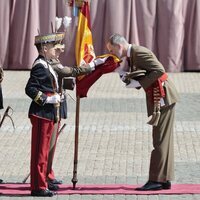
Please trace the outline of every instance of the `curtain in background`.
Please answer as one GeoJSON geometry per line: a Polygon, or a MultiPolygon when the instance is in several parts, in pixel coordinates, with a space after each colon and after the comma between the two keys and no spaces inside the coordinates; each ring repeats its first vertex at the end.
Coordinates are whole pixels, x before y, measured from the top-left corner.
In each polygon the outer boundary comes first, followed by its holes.
{"type": "MultiPolygon", "coordinates": [[[[165,67],[167,71],[172,72],[200,70],[200,0],[90,0],[91,26],[93,37],[94,48],[97,55],[106,54],[105,44],[110,35],[114,33],[120,33],[127,39],[129,43],[134,43],[138,45],[142,45],[150,49],[154,52],[165,67]]],[[[34,36],[38,34],[38,30],[42,34],[51,32],[51,22],[55,23],[55,16],[62,17],[66,15],[72,17],[72,10],[67,4],[67,0],[0,0],[0,64],[4,69],[15,70],[25,70],[30,69],[34,60],[37,56],[37,51],[34,45],[34,36]]],[[[75,65],[75,43],[77,18],[72,18],[72,24],[66,31],[65,41],[66,47],[65,53],[61,57],[63,65],[75,65]]]]}

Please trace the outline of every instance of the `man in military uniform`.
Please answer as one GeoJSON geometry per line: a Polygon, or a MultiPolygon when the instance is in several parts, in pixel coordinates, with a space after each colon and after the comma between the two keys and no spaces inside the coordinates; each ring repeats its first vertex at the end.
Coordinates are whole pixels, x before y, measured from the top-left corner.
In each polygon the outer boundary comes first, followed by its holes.
{"type": "Polygon", "coordinates": [[[146,99],[148,116],[154,115],[150,123],[153,127],[152,133],[153,141],[153,146],[154,148],[151,154],[150,166],[149,171],[149,179],[147,183],[143,186],[135,189],[138,190],[150,190],[171,189],[171,181],[174,177],[174,161],[173,138],[174,117],[175,111],[175,105],[179,98],[178,94],[173,83],[169,79],[162,64],[158,60],[154,54],[150,50],[146,48],[141,46],[137,46],[133,44],[129,44],[124,37],[118,34],[113,34],[109,39],[107,46],[109,52],[115,55],[120,58],[126,57],[129,61],[128,73],[121,73],[121,77],[123,81],[127,83],[127,87],[142,88],[146,91],[146,99]],[[138,75],[137,80],[133,79],[134,75],[138,75]],[[137,73],[141,71],[141,74],[137,73]]]}
{"type": "MultiPolygon", "coordinates": [[[[66,119],[67,117],[67,107],[65,90],[62,89],[64,85],[65,89],[72,89],[74,84],[72,76],[73,77],[77,77],[77,76],[85,74],[86,67],[73,67],[63,66],[60,62],[59,57],[62,52],[64,52],[64,44],[56,44],[55,47],[56,58],[51,60],[50,63],[52,67],[56,73],[58,78],[59,92],[62,96],[60,104],[60,119],[66,119]],[[67,77],[71,77],[72,79],[64,79],[67,77]]],[[[54,124],[54,129],[51,140],[50,145],[49,157],[48,162],[47,172],[48,182],[49,188],[56,189],[58,189],[58,184],[62,184],[62,181],[55,178],[54,172],[52,168],[53,160],[57,141],[58,135],[58,130],[60,126],[60,121],[58,121],[58,122],[54,124]]],[[[104,63],[105,59],[98,58],[94,60],[95,67],[96,66],[97,66],[104,63]]],[[[88,73],[87,70],[86,73],[88,73]]]]}
{"type": "MultiPolygon", "coordinates": [[[[32,126],[31,156],[31,196],[53,196],[55,193],[48,189],[56,190],[58,188],[54,187],[48,188],[48,180],[47,169],[50,146],[50,143],[55,126],[60,119],[59,106],[60,106],[61,98],[59,92],[59,87],[57,75],[49,62],[57,57],[56,52],[55,45],[60,44],[64,37],[64,33],[52,33],[54,34],[40,35],[35,37],[35,44],[38,50],[39,55],[34,62],[31,70],[30,77],[27,83],[25,90],[26,93],[32,100],[29,110],[29,116],[32,126]]],[[[78,70],[79,75],[89,73],[94,69],[98,62],[92,62],[82,67],[75,68],[70,68],[72,75],[78,70]]],[[[58,71],[62,71],[64,69],[58,68],[58,71]]]]}

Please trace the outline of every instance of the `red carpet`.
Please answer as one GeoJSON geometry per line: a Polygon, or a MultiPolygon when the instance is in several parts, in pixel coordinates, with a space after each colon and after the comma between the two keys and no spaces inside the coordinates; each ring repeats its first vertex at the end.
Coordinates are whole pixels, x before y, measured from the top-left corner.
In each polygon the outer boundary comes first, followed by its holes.
{"type": "MultiPolygon", "coordinates": [[[[72,185],[68,185],[62,184],[64,185],[60,185],[60,188],[58,192],[58,196],[59,195],[84,194],[92,194],[97,195],[97,194],[101,195],[108,194],[122,194],[127,195],[125,194],[139,195],[160,194],[167,194],[171,195],[176,194],[200,194],[200,184],[176,184],[172,185],[172,189],[170,190],[149,191],[137,191],[133,190],[140,185],[122,185],[118,184],[114,185],[79,185],[78,183],[75,190],[72,189],[72,185]]],[[[0,195],[11,195],[15,196],[20,195],[30,195],[30,184],[0,184],[0,195]]]]}

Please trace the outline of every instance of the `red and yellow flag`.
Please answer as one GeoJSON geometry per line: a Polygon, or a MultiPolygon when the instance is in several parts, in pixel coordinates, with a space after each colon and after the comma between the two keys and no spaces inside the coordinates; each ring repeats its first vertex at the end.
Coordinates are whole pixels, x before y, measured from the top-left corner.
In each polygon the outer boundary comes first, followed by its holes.
{"type": "Polygon", "coordinates": [[[76,61],[78,66],[79,66],[84,63],[88,63],[92,61],[95,57],[95,55],[93,45],[92,35],[90,23],[90,14],[88,2],[83,2],[83,4],[80,11],[79,16],[78,28],[77,30],[75,51],[76,57],[76,61]]]}
{"type": "Polygon", "coordinates": [[[100,56],[98,56],[102,58],[107,57],[107,59],[105,63],[101,65],[98,66],[93,72],[88,75],[87,75],[82,79],[79,81],[77,81],[76,88],[77,95],[81,97],[81,98],[86,97],[87,97],[87,93],[90,87],[103,75],[114,71],[120,64],[120,60],[116,57],[112,55],[108,54],[104,55],[100,56]]]}
{"type": "MultiPolygon", "coordinates": [[[[83,2],[83,5],[80,11],[79,16],[79,20],[77,33],[76,38],[76,60],[78,67],[82,64],[89,63],[94,59],[96,58],[93,46],[92,34],[91,30],[90,21],[90,15],[88,2],[83,2]]],[[[77,78],[76,85],[76,90],[77,96],[81,97],[86,97],[89,89],[103,74],[109,73],[115,70],[119,65],[120,60],[114,56],[109,54],[105,55],[99,56],[98,57],[102,58],[107,57],[107,59],[105,63],[100,66],[99,66],[92,72],[88,75],[84,76],[80,76],[77,78]]]]}

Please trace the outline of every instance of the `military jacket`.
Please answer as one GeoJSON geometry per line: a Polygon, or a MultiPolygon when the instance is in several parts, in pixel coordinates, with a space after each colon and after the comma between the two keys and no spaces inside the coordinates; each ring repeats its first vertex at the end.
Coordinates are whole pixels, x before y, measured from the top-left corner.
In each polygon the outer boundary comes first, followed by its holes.
{"type": "MultiPolygon", "coordinates": [[[[91,68],[89,67],[63,67],[60,63],[50,62],[47,63],[44,58],[44,57],[40,55],[35,61],[31,70],[30,77],[25,88],[26,93],[32,100],[29,110],[29,116],[32,115],[36,116],[50,120],[56,120],[57,110],[53,104],[49,104],[45,103],[47,96],[52,95],[56,93],[60,93],[61,91],[61,87],[62,87],[61,83],[62,78],[70,76],[76,76],[86,74],[91,72],[91,68]]],[[[65,113],[67,112],[66,97],[63,98],[65,98],[63,102],[62,101],[59,110],[60,108],[60,117],[62,118],[66,118],[67,114],[65,113]]]]}
{"type": "MultiPolygon", "coordinates": [[[[153,53],[153,52],[146,48],[141,46],[132,45],[131,51],[130,62],[130,68],[132,68],[132,70],[137,70],[142,69],[146,70],[146,75],[139,80],[139,82],[144,90],[145,90],[149,87],[162,76],[165,72],[165,70],[162,64],[161,64],[153,53]]],[[[164,86],[165,94],[164,100],[165,106],[168,106],[172,104],[177,102],[179,100],[179,96],[177,91],[174,85],[169,78],[164,82],[163,88],[164,86]]],[[[148,93],[146,93],[146,102],[147,106],[148,116],[152,115],[153,111],[153,103],[149,96],[148,97],[148,93]]]]}
{"type": "Polygon", "coordinates": [[[76,77],[82,75],[87,74],[91,72],[91,68],[89,67],[73,67],[63,66],[58,59],[56,60],[51,60],[50,63],[52,67],[56,73],[58,78],[59,92],[63,94],[64,98],[61,102],[60,107],[60,117],[64,119],[68,118],[67,117],[67,98],[64,91],[64,94],[63,91],[63,78],[68,77],[76,77]]]}
{"type": "Polygon", "coordinates": [[[58,80],[56,75],[54,71],[50,65],[46,62],[43,56],[38,56],[34,63],[30,73],[30,77],[26,85],[25,90],[26,93],[32,100],[29,110],[29,116],[32,115],[54,121],[56,118],[57,111],[54,105],[45,103],[47,96],[55,94],[58,90],[58,80]]]}

